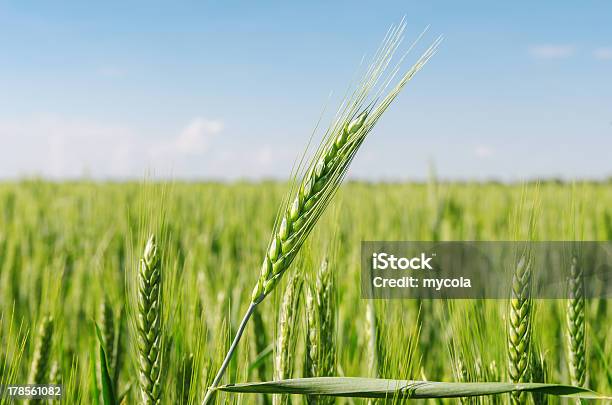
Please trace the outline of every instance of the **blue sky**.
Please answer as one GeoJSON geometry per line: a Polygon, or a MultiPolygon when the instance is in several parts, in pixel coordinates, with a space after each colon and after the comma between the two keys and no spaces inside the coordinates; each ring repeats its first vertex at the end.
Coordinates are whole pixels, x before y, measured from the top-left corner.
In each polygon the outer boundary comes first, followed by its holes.
{"type": "Polygon", "coordinates": [[[0,145],[0,179],[37,175],[52,178],[140,178],[149,170],[161,177],[223,179],[285,177],[304,146],[325,104],[332,110],[343,92],[351,81],[363,56],[372,55],[391,24],[407,19],[406,47],[427,25],[431,27],[417,50],[421,51],[441,33],[445,39],[438,53],[391,107],[362,148],[351,169],[352,177],[374,179],[424,179],[432,160],[441,178],[520,180],[533,177],[604,178],[612,175],[612,3],[608,2],[417,2],[145,2],[0,2],[0,145]]]}

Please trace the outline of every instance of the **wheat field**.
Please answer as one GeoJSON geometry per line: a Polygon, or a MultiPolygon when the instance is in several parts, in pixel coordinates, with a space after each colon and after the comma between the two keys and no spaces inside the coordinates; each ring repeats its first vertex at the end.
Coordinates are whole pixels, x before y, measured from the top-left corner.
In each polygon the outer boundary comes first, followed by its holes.
{"type": "MultiPolygon", "coordinates": [[[[0,184],[0,346],[0,384],[62,383],[65,403],[105,403],[103,387],[112,387],[116,399],[125,403],[200,403],[223,360],[260,276],[261,259],[288,185],[280,182],[238,183],[101,183],[88,181],[56,183],[35,180],[0,184]],[[156,235],[156,252],[144,249],[150,234],[156,235]],[[143,265],[158,266],[160,271],[143,270],[143,265]]],[[[519,185],[431,182],[422,184],[348,182],[340,190],[285,276],[258,309],[224,375],[222,383],[272,380],[278,377],[331,376],[373,377],[451,382],[514,381],[508,350],[508,324],[512,306],[509,300],[406,300],[372,301],[360,299],[359,249],[361,240],[516,240],[516,227],[527,227],[533,216],[533,240],[568,240],[576,221],[571,207],[580,206],[579,222],[584,240],[612,240],[612,189],[609,183],[566,184],[559,182],[519,185]],[[292,289],[291,306],[284,305],[287,286],[297,278],[302,286],[292,289]]],[[[612,324],[608,301],[599,299],[577,300],[534,300],[530,308],[529,381],[582,385],[601,393],[612,393],[612,324]],[[582,310],[580,318],[568,306],[582,310]]],[[[278,396],[219,392],[214,400],[224,403],[334,403],[317,396],[278,396]]],[[[557,403],[566,399],[527,393],[517,396],[519,403],[557,403]]],[[[468,400],[479,403],[508,403],[513,396],[506,394],[468,400]]],[[[337,398],[336,403],[365,403],[369,400],[337,398]]],[[[432,403],[456,403],[456,399],[431,399],[432,403]]]]}

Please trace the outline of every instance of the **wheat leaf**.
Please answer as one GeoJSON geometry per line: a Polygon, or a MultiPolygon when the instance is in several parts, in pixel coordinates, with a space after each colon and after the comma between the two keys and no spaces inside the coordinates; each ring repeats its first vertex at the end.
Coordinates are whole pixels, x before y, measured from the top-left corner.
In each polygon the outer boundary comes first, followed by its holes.
{"type": "Polygon", "coordinates": [[[379,398],[409,398],[418,399],[464,397],[500,394],[512,392],[534,392],[559,396],[587,399],[612,399],[612,397],[604,396],[588,389],[569,385],[534,383],[525,383],[517,384],[501,382],[470,383],[379,379],[352,377],[320,377],[316,378],[303,378],[264,382],[242,383],[219,386],[219,390],[229,392],[283,394],[316,395],[324,395],[340,397],[379,398]]]}
{"type": "Polygon", "coordinates": [[[105,342],[101,332],[97,324],[95,324],[96,333],[99,343],[100,368],[101,376],[102,396],[104,405],[113,405],[117,404],[117,402],[113,390],[112,381],[109,370],[108,365],[107,356],[106,352],[104,348],[105,342]]]}
{"type": "Polygon", "coordinates": [[[96,360],[95,351],[92,345],[90,352],[90,373],[92,401],[93,405],[99,405],[99,396],[100,396],[97,379],[96,366],[96,360]]]}

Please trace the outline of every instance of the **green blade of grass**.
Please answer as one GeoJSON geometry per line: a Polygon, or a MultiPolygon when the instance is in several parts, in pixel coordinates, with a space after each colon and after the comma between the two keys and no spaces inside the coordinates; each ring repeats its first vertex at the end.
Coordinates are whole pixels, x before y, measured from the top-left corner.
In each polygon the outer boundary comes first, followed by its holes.
{"type": "Polygon", "coordinates": [[[118,403],[115,397],[113,390],[112,381],[108,367],[107,356],[104,347],[104,340],[101,332],[97,324],[95,324],[96,333],[98,338],[99,346],[100,366],[101,376],[102,396],[104,405],[115,405],[118,403]]]}
{"type": "Polygon", "coordinates": [[[528,392],[536,392],[551,395],[587,399],[612,399],[585,388],[566,385],[535,383],[524,383],[518,384],[499,382],[473,383],[441,382],[380,379],[352,377],[318,377],[281,380],[277,381],[232,384],[219,387],[220,391],[247,393],[289,394],[310,395],[323,395],[341,397],[378,398],[410,398],[419,399],[481,396],[523,391],[528,392]]]}
{"type": "Polygon", "coordinates": [[[91,387],[92,401],[93,405],[99,405],[99,390],[97,381],[97,377],[95,361],[96,357],[94,348],[92,346],[90,353],[90,369],[91,387]]]}
{"type": "Polygon", "coordinates": [[[261,353],[257,354],[256,358],[249,364],[248,368],[248,372],[250,372],[256,369],[271,356],[274,352],[274,345],[270,343],[261,353]]]}

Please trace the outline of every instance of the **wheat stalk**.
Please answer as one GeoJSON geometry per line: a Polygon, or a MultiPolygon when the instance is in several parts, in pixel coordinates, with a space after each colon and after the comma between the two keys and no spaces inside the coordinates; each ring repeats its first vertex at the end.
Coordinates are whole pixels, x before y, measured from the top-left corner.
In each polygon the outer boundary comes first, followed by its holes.
{"type": "Polygon", "coordinates": [[[264,258],[259,278],[252,292],[251,301],[225,358],[204,399],[204,405],[213,399],[213,390],[220,382],[245,328],[255,308],[272,291],[291,264],[316,223],[325,210],[341,183],[355,155],[365,139],[382,115],[408,82],[436,52],[440,39],[436,41],[402,77],[383,99],[382,92],[386,90],[398,71],[399,65],[391,70],[387,78],[381,79],[403,37],[405,23],[404,22],[391,30],[357,89],[340,108],[338,114],[313,157],[307,165],[299,164],[294,178],[302,177],[300,181],[294,184],[280,208],[264,258]]]}
{"type": "Polygon", "coordinates": [[[151,235],[146,245],[140,264],[138,294],[138,329],[139,371],[141,394],[143,404],[160,404],[161,392],[162,332],[161,317],[161,265],[155,236],[151,235]]]}
{"type": "MultiPolygon", "coordinates": [[[[318,271],[314,288],[308,287],[306,297],[306,315],[307,323],[305,377],[323,377],[334,376],[336,371],[336,349],[335,334],[336,326],[335,311],[334,280],[333,275],[327,259],[323,259],[318,271]]],[[[334,398],[327,397],[307,396],[307,404],[326,405],[335,403],[334,398]]]]}
{"type": "Polygon", "coordinates": [[[586,377],[586,335],[585,312],[585,306],[584,283],[583,270],[578,261],[577,256],[572,256],[569,281],[569,290],[570,298],[567,304],[567,340],[568,358],[571,381],[572,385],[584,386],[586,377]]]}
{"type": "MultiPolygon", "coordinates": [[[[532,269],[530,258],[523,255],[517,263],[513,276],[512,285],[512,293],[509,318],[508,333],[508,343],[509,375],[513,383],[527,382],[530,376],[528,371],[530,358],[532,305],[531,294],[531,283],[532,269]]],[[[525,403],[526,393],[518,392],[513,392],[511,396],[513,404],[521,404],[525,403]]]]}

